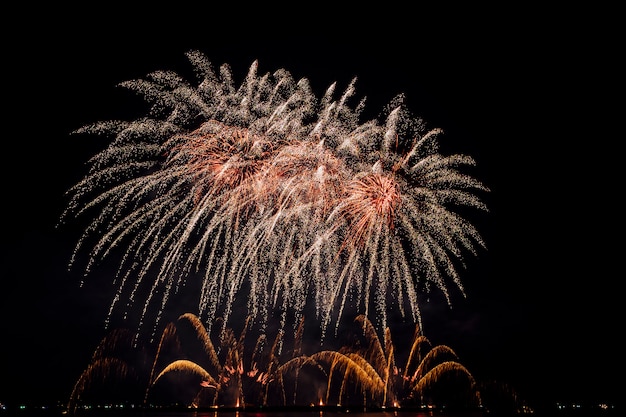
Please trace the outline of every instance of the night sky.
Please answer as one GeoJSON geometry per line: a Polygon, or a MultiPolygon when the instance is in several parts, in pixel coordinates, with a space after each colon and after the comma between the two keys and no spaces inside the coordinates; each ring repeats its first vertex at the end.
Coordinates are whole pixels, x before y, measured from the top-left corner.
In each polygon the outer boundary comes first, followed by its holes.
{"type": "Polygon", "coordinates": [[[421,8],[341,12],[331,9],[305,10],[271,18],[242,6],[233,11],[222,8],[132,11],[127,9],[73,10],[59,8],[24,10],[17,16],[17,34],[3,27],[4,119],[3,207],[4,219],[1,259],[0,354],[0,403],[66,400],[105,331],[104,322],[114,287],[108,276],[115,265],[104,266],[88,278],[97,284],[79,289],[80,271],[67,271],[68,260],[84,224],[56,225],[67,199],[63,193],[86,174],[88,158],[107,145],[100,139],[70,135],[71,131],[91,122],[142,115],[142,101],[115,85],[119,82],[142,77],[155,70],[189,71],[185,53],[195,48],[207,55],[215,67],[228,62],[240,83],[254,59],[259,61],[259,73],[285,68],[296,78],[308,78],[318,97],[336,80],[340,92],[356,76],[356,97],[367,97],[366,109],[374,116],[397,94],[406,94],[408,107],[431,126],[443,128],[445,148],[474,157],[479,167],[477,176],[492,190],[486,198],[490,213],[474,217],[489,249],[470,261],[461,275],[468,297],[456,299],[452,309],[434,302],[426,307],[425,333],[434,343],[450,345],[474,376],[506,381],[531,401],[622,401],[620,384],[622,356],[617,313],[621,300],[619,266],[622,246],[617,213],[621,208],[620,131],[611,129],[616,110],[617,26],[612,23],[616,12],[607,10],[486,9],[436,10],[421,8]]]}

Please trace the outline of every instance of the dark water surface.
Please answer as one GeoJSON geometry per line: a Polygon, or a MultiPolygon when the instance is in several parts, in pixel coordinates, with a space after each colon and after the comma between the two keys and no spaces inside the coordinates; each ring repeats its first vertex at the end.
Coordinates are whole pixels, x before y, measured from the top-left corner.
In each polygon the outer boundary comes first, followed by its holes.
{"type": "Polygon", "coordinates": [[[622,410],[589,408],[580,410],[547,410],[524,413],[514,413],[491,412],[484,410],[460,411],[449,411],[443,410],[431,411],[398,409],[392,410],[362,410],[348,409],[342,410],[330,409],[283,409],[261,410],[221,410],[205,409],[201,410],[187,409],[165,410],[148,410],[134,409],[130,410],[108,409],[80,410],[73,414],[69,414],[61,410],[43,409],[22,409],[0,410],[0,417],[8,416],[27,417],[178,417],[618,417],[622,417],[622,410]]]}
{"type": "MultiPolygon", "coordinates": [[[[111,413],[103,412],[100,414],[86,413],[80,415],[86,417],[90,416],[99,417],[109,416],[111,417],[116,416],[167,417],[366,417],[433,417],[436,416],[427,412],[415,411],[312,411],[297,411],[289,410],[281,411],[279,410],[271,411],[193,411],[151,411],[120,413],[111,413]]],[[[471,417],[479,417],[483,414],[467,413],[463,413],[462,416],[471,417]]],[[[458,415],[437,414],[442,417],[462,417],[458,415]]]]}
{"type": "Polygon", "coordinates": [[[96,410],[80,411],[73,414],[68,414],[59,410],[27,410],[0,411],[0,416],[49,417],[59,416],[64,417],[486,417],[484,412],[467,412],[453,413],[439,412],[395,410],[385,411],[369,411],[347,410],[338,411],[316,410],[307,411],[303,410],[276,410],[268,411],[260,410],[250,411],[244,410],[236,411],[230,410],[226,411],[220,410],[161,410],[157,411],[151,410],[96,410]]]}

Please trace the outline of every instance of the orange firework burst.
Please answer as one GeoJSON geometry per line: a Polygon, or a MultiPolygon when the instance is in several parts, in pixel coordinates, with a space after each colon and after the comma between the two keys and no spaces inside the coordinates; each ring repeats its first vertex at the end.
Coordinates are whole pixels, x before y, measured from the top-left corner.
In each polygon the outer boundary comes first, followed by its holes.
{"type": "Polygon", "coordinates": [[[350,224],[347,243],[353,246],[362,245],[367,238],[375,233],[372,229],[383,227],[394,228],[394,213],[401,200],[397,184],[393,178],[379,173],[372,173],[351,181],[347,188],[348,195],[341,209],[350,224]]]}
{"type": "Polygon", "coordinates": [[[192,191],[196,205],[208,200],[210,205],[214,204],[213,199],[219,199],[221,204],[236,204],[245,215],[245,208],[266,193],[260,190],[263,186],[260,178],[266,170],[273,150],[273,144],[262,136],[253,134],[248,129],[229,126],[214,120],[210,120],[191,133],[178,135],[175,139],[178,144],[173,147],[170,162],[174,167],[181,163],[187,174],[193,178],[192,191]]]}

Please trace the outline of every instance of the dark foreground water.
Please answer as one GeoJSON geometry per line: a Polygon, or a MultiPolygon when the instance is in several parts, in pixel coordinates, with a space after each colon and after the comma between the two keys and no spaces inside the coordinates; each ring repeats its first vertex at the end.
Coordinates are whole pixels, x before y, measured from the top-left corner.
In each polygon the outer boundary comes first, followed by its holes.
{"type": "Polygon", "coordinates": [[[0,411],[0,416],[5,416],[43,417],[47,416],[76,417],[490,417],[481,412],[471,412],[453,413],[420,411],[416,410],[410,411],[403,410],[381,411],[344,410],[336,411],[317,410],[313,411],[294,410],[248,411],[242,410],[238,411],[206,410],[162,410],[158,411],[134,410],[123,411],[119,410],[98,410],[82,411],[70,414],[57,410],[32,410],[14,410],[10,413],[0,411]]]}
{"type": "MultiPolygon", "coordinates": [[[[118,414],[115,415],[127,417],[139,415],[143,417],[435,417],[435,414],[419,411],[357,411],[353,410],[347,411],[313,411],[287,410],[281,411],[276,410],[272,411],[170,411],[118,414]]],[[[481,417],[483,413],[444,414],[438,413],[437,416],[444,417],[481,417]]],[[[98,414],[98,417],[110,416],[110,413],[98,414]]]]}
{"type": "Polygon", "coordinates": [[[562,409],[558,408],[543,410],[526,410],[522,412],[507,412],[484,410],[468,410],[464,411],[407,409],[377,410],[313,408],[260,409],[251,410],[245,409],[234,410],[230,409],[182,409],[168,410],[164,409],[154,410],[130,409],[101,409],[79,410],[74,413],[67,413],[64,409],[18,408],[0,410],[0,417],[124,417],[624,417],[623,410],[611,406],[607,408],[591,407],[562,409]]]}

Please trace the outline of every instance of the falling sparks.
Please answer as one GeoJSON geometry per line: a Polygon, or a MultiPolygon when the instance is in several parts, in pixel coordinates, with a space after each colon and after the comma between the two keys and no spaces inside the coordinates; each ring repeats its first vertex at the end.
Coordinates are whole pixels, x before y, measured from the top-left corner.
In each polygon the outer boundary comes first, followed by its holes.
{"type": "Polygon", "coordinates": [[[488,211],[477,192],[490,191],[479,181],[461,169],[476,165],[472,157],[462,155],[443,156],[439,151],[440,129],[427,130],[423,121],[408,112],[402,94],[393,99],[379,118],[360,123],[365,99],[352,106],[356,77],[337,100],[333,83],[320,99],[314,95],[307,79],[295,80],[287,70],[258,75],[258,61],[253,62],[242,84],[236,87],[229,65],[223,64],[217,74],[207,57],[195,50],[186,54],[198,78],[195,86],[173,72],[158,71],[120,85],[143,96],[151,108],[145,117],[131,121],[105,121],[79,128],[75,134],[107,135],[111,144],[92,158],[89,173],[68,192],[70,200],[62,219],[93,215],[79,240],[70,264],[76,264],[87,246],[86,276],[104,259],[121,248],[116,281],[119,287],[108,312],[142,305],[141,324],[156,307],[155,329],[169,299],[190,283],[195,284],[199,315],[209,326],[218,316],[229,322],[235,300],[245,296],[249,315],[262,324],[278,311],[281,327],[287,326],[287,311],[298,321],[311,302],[324,332],[333,321],[336,326],[351,301],[366,316],[373,308],[382,329],[386,326],[390,295],[394,297],[393,306],[416,322],[421,322],[418,297],[437,288],[450,301],[449,287],[465,292],[458,271],[467,253],[474,255],[485,245],[477,229],[455,210],[461,206],[488,211]]]}

